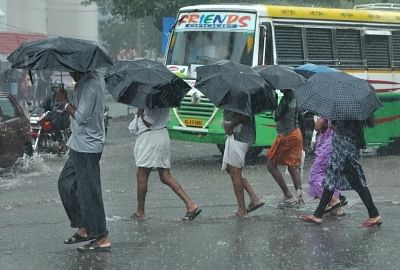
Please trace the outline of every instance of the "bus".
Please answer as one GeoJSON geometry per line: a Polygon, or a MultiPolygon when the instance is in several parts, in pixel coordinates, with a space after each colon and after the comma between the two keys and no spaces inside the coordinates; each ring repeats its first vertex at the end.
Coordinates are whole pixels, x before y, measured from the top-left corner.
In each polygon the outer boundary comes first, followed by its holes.
{"type": "MultiPolygon", "coordinates": [[[[353,9],[342,9],[250,4],[210,4],[189,6],[180,9],[171,31],[165,57],[165,63],[169,69],[190,84],[192,88],[184,98],[180,107],[171,110],[168,128],[171,139],[216,144],[221,151],[225,141],[224,131],[221,125],[222,117],[222,109],[215,107],[201,92],[194,88],[196,77],[196,67],[221,59],[229,59],[249,66],[281,64],[294,67],[308,63],[324,65],[338,69],[368,81],[375,89],[384,106],[374,113],[376,123],[375,127],[365,130],[367,145],[387,150],[400,150],[400,5],[370,4],[357,6],[353,9]]],[[[276,136],[276,125],[270,112],[256,114],[256,140],[249,154],[257,156],[263,148],[269,148],[276,136]]]]}

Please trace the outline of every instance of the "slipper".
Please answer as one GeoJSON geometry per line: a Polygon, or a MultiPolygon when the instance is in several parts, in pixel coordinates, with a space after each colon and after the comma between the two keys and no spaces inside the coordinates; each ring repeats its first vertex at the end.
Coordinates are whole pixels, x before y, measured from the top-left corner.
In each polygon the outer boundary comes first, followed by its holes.
{"type": "Polygon", "coordinates": [[[200,214],[202,210],[198,207],[193,211],[191,212],[187,211],[185,217],[181,220],[185,221],[189,221],[193,220],[200,214]]]}
{"type": "Polygon", "coordinates": [[[362,227],[376,227],[374,226],[378,227],[381,226],[382,222],[382,218],[379,216],[374,219],[375,220],[368,219],[361,224],[362,227]]]}
{"type": "Polygon", "coordinates": [[[342,210],[338,213],[337,211],[333,211],[329,213],[329,215],[337,217],[342,217],[346,215],[346,213],[342,210]]]}
{"type": "Polygon", "coordinates": [[[282,198],[278,205],[279,208],[283,208],[297,206],[297,201],[294,197],[290,198],[285,198],[284,196],[283,200],[282,198]]]}
{"type": "Polygon", "coordinates": [[[299,217],[302,221],[309,223],[313,223],[319,225],[323,222],[320,222],[314,219],[315,218],[311,215],[303,215],[299,217]]]}
{"type": "Polygon", "coordinates": [[[130,216],[131,219],[138,220],[144,220],[144,217],[138,216],[138,215],[136,212],[134,213],[130,216]]]}
{"type": "Polygon", "coordinates": [[[64,241],[65,244],[75,244],[77,243],[89,241],[90,240],[86,235],[85,237],[80,235],[78,232],[75,232],[72,236],[65,240],[64,241]]]}
{"type": "Polygon", "coordinates": [[[76,249],[80,252],[100,251],[110,251],[111,247],[111,244],[110,244],[103,246],[98,244],[97,240],[94,240],[89,243],[76,249]]]}
{"type": "Polygon", "coordinates": [[[342,195],[338,197],[340,197],[340,203],[342,207],[347,205],[348,203],[348,201],[346,197],[342,195]]]}
{"type": "Polygon", "coordinates": [[[335,205],[331,206],[329,206],[326,208],[324,213],[328,213],[337,208],[341,206],[341,202],[336,203],[335,205]]]}
{"type": "Polygon", "coordinates": [[[260,202],[260,203],[256,205],[252,203],[249,204],[247,208],[247,213],[248,213],[252,212],[265,205],[265,202],[261,201],[263,202],[260,202]]]}

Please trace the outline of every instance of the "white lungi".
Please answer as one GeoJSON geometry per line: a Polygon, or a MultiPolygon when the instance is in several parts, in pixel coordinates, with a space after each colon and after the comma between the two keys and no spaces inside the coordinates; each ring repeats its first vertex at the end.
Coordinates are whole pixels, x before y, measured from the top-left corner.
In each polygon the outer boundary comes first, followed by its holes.
{"type": "Polygon", "coordinates": [[[238,168],[243,168],[245,164],[245,157],[247,152],[250,146],[246,143],[235,140],[233,135],[229,135],[226,140],[224,152],[222,166],[221,170],[226,170],[228,164],[229,165],[238,168]]]}
{"type": "Polygon", "coordinates": [[[168,132],[166,128],[155,130],[151,130],[141,133],[137,139],[135,144],[134,151],[135,163],[137,167],[154,168],[170,168],[170,140],[168,132]]]}

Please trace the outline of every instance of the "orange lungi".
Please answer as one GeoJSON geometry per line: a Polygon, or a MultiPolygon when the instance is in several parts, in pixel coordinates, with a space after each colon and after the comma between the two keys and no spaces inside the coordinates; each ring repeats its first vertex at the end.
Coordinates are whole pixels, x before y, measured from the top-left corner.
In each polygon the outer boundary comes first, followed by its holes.
{"type": "Polygon", "coordinates": [[[297,167],[301,165],[302,146],[303,148],[302,135],[300,130],[301,129],[297,128],[291,132],[287,135],[279,134],[269,150],[267,156],[270,161],[276,165],[284,165],[297,167]]]}

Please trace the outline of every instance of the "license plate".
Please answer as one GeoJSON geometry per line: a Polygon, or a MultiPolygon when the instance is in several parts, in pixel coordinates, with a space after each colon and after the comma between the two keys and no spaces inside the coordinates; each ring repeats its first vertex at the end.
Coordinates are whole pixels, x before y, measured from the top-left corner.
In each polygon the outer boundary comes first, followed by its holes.
{"type": "Polygon", "coordinates": [[[203,120],[199,119],[184,119],[184,123],[186,126],[195,127],[203,127],[203,120]]]}

